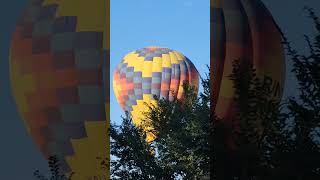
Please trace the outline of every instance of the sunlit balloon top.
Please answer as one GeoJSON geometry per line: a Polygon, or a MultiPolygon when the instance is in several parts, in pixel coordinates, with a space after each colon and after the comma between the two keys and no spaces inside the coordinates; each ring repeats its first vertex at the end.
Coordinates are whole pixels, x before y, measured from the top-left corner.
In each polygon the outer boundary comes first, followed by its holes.
{"type": "Polygon", "coordinates": [[[184,81],[188,81],[192,85],[198,88],[198,73],[192,62],[182,54],[176,51],[166,48],[152,46],[152,47],[143,48],[127,54],[119,64],[115,70],[113,79],[114,91],[120,105],[126,111],[132,111],[139,105],[141,101],[148,99],[152,100],[154,95],[159,98],[163,98],[171,100],[175,97],[181,98],[183,94],[183,90],[182,85],[184,81]]]}
{"type": "MultiPolygon", "coordinates": [[[[131,113],[133,121],[136,125],[140,125],[143,120],[147,120],[144,117],[144,113],[148,111],[148,106],[145,104],[151,104],[155,105],[155,101],[154,97],[172,100],[175,98],[183,98],[184,89],[182,85],[186,81],[198,90],[199,75],[194,65],[189,59],[179,52],[166,48],[152,46],[150,47],[140,49],[127,54],[115,69],[113,79],[113,86],[116,97],[123,110],[131,113]]],[[[154,138],[153,134],[147,133],[147,140],[151,142],[154,138]]],[[[149,129],[152,127],[148,127],[145,129],[149,129]]]]}

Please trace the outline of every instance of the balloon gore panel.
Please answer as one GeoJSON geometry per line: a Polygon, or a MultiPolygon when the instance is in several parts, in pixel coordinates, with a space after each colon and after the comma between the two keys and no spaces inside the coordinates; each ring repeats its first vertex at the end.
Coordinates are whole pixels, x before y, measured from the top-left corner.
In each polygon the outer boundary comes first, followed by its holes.
{"type": "Polygon", "coordinates": [[[47,158],[52,155],[57,155],[63,157],[61,164],[63,172],[68,173],[74,170],[76,179],[87,179],[97,175],[105,177],[110,173],[100,168],[98,157],[102,159],[108,158],[108,134],[107,129],[109,122],[109,92],[108,77],[103,77],[109,74],[109,46],[105,41],[109,41],[108,18],[108,0],[94,0],[90,1],[78,0],[30,0],[18,23],[12,39],[10,51],[10,70],[12,90],[19,111],[29,132],[42,153],[47,158]]]}

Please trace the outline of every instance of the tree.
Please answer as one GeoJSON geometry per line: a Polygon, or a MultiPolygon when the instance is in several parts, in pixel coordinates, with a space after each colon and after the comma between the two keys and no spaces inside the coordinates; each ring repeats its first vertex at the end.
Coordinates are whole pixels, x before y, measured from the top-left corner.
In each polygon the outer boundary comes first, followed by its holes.
{"type": "Polygon", "coordinates": [[[318,130],[320,123],[320,23],[318,18],[310,7],[306,9],[317,30],[317,34],[313,40],[309,37],[305,35],[305,39],[308,45],[309,53],[308,55],[302,54],[293,49],[285,36],[284,37],[284,43],[288,53],[293,62],[293,67],[292,72],[294,72],[298,81],[299,91],[299,97],[290,97],[287,102],[288,112],[285,113],[287,118],[286,121],[282,121],[283,125],[286,129],[283,129],[283,136],[286,140],[285,143],[277,144],[273,155],[273,159],[274,165],[278,167],[277,175],[282,177],[300,180],[316,179],[320,179],[320,148],[319,143],[320,135],[318,130]]]}
{"type": "Polygon", "coordinates": [[[293,67],[292,71],[296,76],[299,87],[299,96],[289,98],[282,103],[278,102],[271,98],[272,94],[268,77],[260,78],[255,74],[255,70],[250,63],[239,63],[244,61],[239,61],[235,60],[233,64],[233,71],[230,77],[234,81],[235,95],[235,101],[237,105],[237,114],[234,119],[232,128],[228,129],[223,120],[219,119],[213,115],[214,125],[213,137],[214,141],[213,149],[214,157],[214,175],[212,179],[241,179],[245,180],[250,179],[273,180],[280,179],[305,180],[320,179],[320,134],[319,130],[320,120],[320,23],[318,18],[312,9],[306,8],[309,14],[309,17],[313,20],[317,34],[312,41],[310,37],[305,36],[306,41],[310,51],[308,55],[303,55],[294,50],[284,35],[283,37],[285,46],[289,56],[293,62],[293,67]],[[229,152],[229,148],[226,143],[230,137],[236,145],[236,152],[229,152]],[[224,162],[229,162],[233,162],[226,165],[224,162]]]}
{"type": "Polygon", "coordinates": [[[209,155],[210,150],[208,140],[209,131],[210,105],[209,82],[209,76],[202,80],[202,85],[204,90],[198,97],[193,88],[186,83],[183,84],[185,95],[181,100],[175,99],[171,101],[163,99],[157,99],[156,105],[149,105],[150,112],[145,114],[145,119],[140,127],[134,126],[128,113],[127,114],[120,126],[111,125],[111,155],[116,157],[111,162],[111,173],[113,179],[177,179],[181,178],[188,179],[196,179],[203,178],[209,174],[209,155]],[[146,132],[141,131],[146,126],[153,127],[150,131],[156,136],[155,140],[150,143],[146,142],[146,132]]]}
{"type": "Polygon", "coordinates": [[[279,101],[272,97],[273,91],[270,77],[257,77],[255,70],[250,63],[246,63],[246,61],[234,60],[233,63],[233,72],[229,77],[234,82],[235,95],[234,99],[236,104],[235,112],[231,124],[226,124],[224,119],[220,119],[214,115],[214,124],[213,139],[214,143],[212,151],[213,151],[215,160],[213,163],[214,169],[214,175],[212,179],[224,180],[227,179],[249,179],[268,174],[268,153],[270,144],[267,140],[277,133],[278,118],[282,115],[279,110],[281,105],[280,105],[279,101]]]}
{"type": "Polygon", "coordinates": [[[48,158],[48,164],[50,172],[50,177],[46,177],[42,174],[41,174],[39,170],[36,170],[33,175],[34,175],[35,178],[39,180],[71,180],[72,178],[73,173],[71,173],[68,177],[61,173],[60,170],[60,165],[58,156],[53,155],[48,158]]]}
{"type": "Polygon", "coordinates": [[[292,72],[295,73],[299,87],[299,96],[289,98],[281,104],[270,98],[272,93],[267,82],[268,78],[261,79],[256,76],[255,71],[249,63],[239,64],[244,61],[234,61],[234,65],[233,72],[230,77],[234,82],[235,94],[236,92],[235,100],[238,106],[237,113],[234,126],[240,127],[237,131],[223,130],[227,136],[232,136],[233,141],[237,144],[237,149],[234,155],[229,154],[224,156],[226,161],[231,157],[235,166],[233,171],[229,169],[229,176],[220,176],[228,173],[216,171],[217,176],[216,179],[259,179],[263,180],[274,179],[311,180],[320,178],[320,145],[319,141],[320,137],[319,129],[320,121],[320,25],[319,20],[312,9],[308,8],[309,15],[313,22],[318,33],[312,41],[310,37],[305,36],[310,52],[308,55],[303,55],[294,50],[284,35],[283,37],[285,46],[289,56],[293,62],[293,67],[292,72]]]}
{"type": "Polygon", "coordinates": [[[133,125],[132,120],[128,113],[126,113],[126,117],[121,118],[123,119],[121,126],[111,125],[110,132],[110,137],[112,138],[111,145],[111,156],[115,157],[111,159],[111,179],[154,179],[157,177],[166,177],[165,174],[155,158],[152,154],[152,147],[145,140],[146,136],[144,132],[139,128],[133,125]]]}

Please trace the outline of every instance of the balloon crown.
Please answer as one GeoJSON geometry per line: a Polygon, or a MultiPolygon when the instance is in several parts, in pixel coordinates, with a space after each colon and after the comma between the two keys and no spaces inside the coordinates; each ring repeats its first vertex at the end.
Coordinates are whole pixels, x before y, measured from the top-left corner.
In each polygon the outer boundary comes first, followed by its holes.
{"type": "Polygon", "coordinates": [[[164,54],[170,54],[168,53],[174,51],[168,48],[155,46],[149,46],[151,47],[146,47],[135,51],[135,53],[136,53],[141,57],[145,57],[146,62],[147,61],[151,61],[154,57],[161,57],[163,53],[164,54]]]}

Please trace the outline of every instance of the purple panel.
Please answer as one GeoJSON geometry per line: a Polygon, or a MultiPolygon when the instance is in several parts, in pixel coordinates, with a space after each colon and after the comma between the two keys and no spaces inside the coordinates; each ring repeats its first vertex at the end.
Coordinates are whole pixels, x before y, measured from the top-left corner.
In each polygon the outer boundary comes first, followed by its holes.
{"type": "Polygon", "coordinates": [[[127,67],[126,72],[134,72],[134,68],[132,67],[127,67]]]}
{"type": "Polygon", "coordinates": [[[48,108],[44,110],[47,118],[50,123],[55,122],[61,122],[63,121],[62,118],[59,108],[55,108],[51,107],[53,108],[48,108]]]}
{"type": "Polygon", "coordinates": [[[142,94],[138,94],[137,96],[136,94],[136,99],[138,100],[142,100],[143,99],[143,95],[142,94]]]}
{"type": "Polygon", "coordinates": [[[151,77],[147,77],[142,79],[142,83],[151,83],[152,82],[152,78],[151,77]]]}
{"type": "Polygon", "coordinates": [[[77,32],[76,35],[76,39],[75,48],[78,49],[84,49],[93,48],[97,48],[97,49],[102,47],[103,43],[103,34],[100,32],[77,32]]]}
{"type": "Polygon", "coordinates": [[[74,16],[65,16],[63,17],[58,17],[55,21],[53,27],[54,34],[55,33],[71,32],[75,32],[76,30],[77,18],[74,16]]]}
{"type": "Polygon", "coordinates": [[[162,77],[162,72],[153,72],[152,75],[152,77],[158,77],[158,78],[162,77]]]}
{"type": "Polygon", "coordinates": [[[90,105],[81,104],[80,106],[83,118],[87,121],[105,121],[105,108],[104,104],[90,105]]]}
{"type": "Polygon", "coordinates": [[[47,19],[51,19],[54,18],[57,8],[57,5],[53,4],[55,5],[51,5],[45,6],[42,8],[41,9],[40,13],[39,20],[47,19]]]}
{"type": "Polygon", "coordinates": [[[68,156],[73,155],[74,153],[74,151],[72,145],[70,141],[66,141],[68,142],[59,142],[58,145],[60,149],[63,154],[63,155],[68,156]]]}
{"type": "Polygon", "coordinates": [[[162,72],[169,73],[171,73],[171,68],[163,67],[162,72]]]}
{"type": "Polygon", "coordinates": [[[67,88],[61,88],[56,90],[58,101],[59,99],[60,104],[78,104],[80,101],[78,94],[78,88],[76,87],[69,87],[67,88]]]}
{"type": "Polygon", "coordinates": [[[151,89],[143,89],[142,92],[143,90],[143,94],[151,94],[151,89]]]}
{"type": "Polygon", "coordinates": [[[80,139],[86,137],[87,137],[87,136],[84,124],[85,123],[82,122],[78,123],[70,123],[66,124],[65,122],[64,127],[65,132],[68,132],[68,137],[74,139],[80,139]]]}

